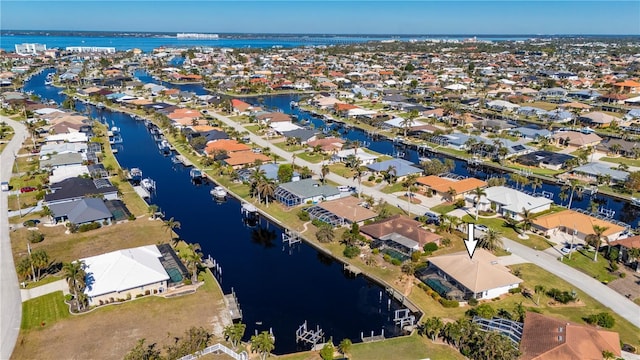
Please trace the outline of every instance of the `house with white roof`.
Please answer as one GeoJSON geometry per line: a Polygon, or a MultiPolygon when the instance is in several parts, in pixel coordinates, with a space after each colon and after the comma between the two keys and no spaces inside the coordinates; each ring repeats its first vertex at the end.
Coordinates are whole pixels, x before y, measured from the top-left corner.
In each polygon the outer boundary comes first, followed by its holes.
{"type": "Polygon", "coordinates": [[[378,157],[378,156],[366,152],[360,149],[344,149],[346,150],[341,150],[332,155],[332,161],[341,162],[345,162],[350,155],[354,155],[359,160],[363,166],[369,165],[374,163],[378,157]]]}
{"type": "MultiPolygon", "coordinates": [[[[487,211],[492,210],[506,218],[511,218],[517,220],[523,220],[521,215],[525,209],[533,214],[549,210],[553,201],[544,197],[535,197],[505,186],[498,186],[485,189],[486,195],[479,200],[480,203],[478,207],[478,211],[487,211]]],[[[466,201],[471,206],[475,206],[475,197],[472,193],[464,197],[466,201]]]]}
{"type": "Polygon", "coordinates": [[[84,263],[84,268],[86,275],[86,286],[85,293],[88,297],[90,306],[100,305],[119,299],[134,298],[139,295],[162,293],[166,291],[170,277],[161,262],[162,254],[155,244],[135,248],[119,250],[79,260],[84,263]]]}

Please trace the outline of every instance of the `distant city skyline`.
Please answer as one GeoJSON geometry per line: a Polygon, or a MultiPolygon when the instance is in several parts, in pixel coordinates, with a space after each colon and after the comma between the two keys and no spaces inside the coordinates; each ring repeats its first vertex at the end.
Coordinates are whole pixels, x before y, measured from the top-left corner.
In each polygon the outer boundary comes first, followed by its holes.
{"type": "Polygon", "coordinates": [[[419,35],[442,34],[457,34],[480,35],[487,34],[584,35],[640,35],[640,1],[517,1],[404,1],[400,2],[380,1],[188,1],[57,1],[3,0],[0,9],[0,25],[2,30],[41,30],[163,32],[348,34],[414,34],[419,35]]]}

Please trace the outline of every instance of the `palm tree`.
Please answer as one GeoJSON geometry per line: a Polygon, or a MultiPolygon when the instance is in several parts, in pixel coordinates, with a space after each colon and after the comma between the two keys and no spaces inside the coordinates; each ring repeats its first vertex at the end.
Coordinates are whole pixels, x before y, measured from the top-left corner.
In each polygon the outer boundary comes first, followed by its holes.
{"type": "Polygon", "coordinates": [[[257,184],[257,189],[256,189],[259,194],[259,196],[263,198],[265,201],[267,205],[268,208],[269,204],[269,199],[274,197],[275,195],[275,191],[276,187],[274,181],[265,179],[263,180],[257,184]]]}
{"type": "Polygon", "coordinates": [[[364,176],[364,172],[362,168],[361,167],[361,160],[359,159],[358,158],[354,165],[353,170],[353,179],[358,181],[358,198],[359,196],[360,198],[362,177],[364,176]]]}
{"type": "Polygon", "coordinates": [[[250,340],[251,344],[251,351],[259,353],[262,360],[265,360],[267,356],[275,347],[275,339],[268,331],[264,331],[257,335],[253,335],[250,340]]]}
{"type": "Polygon", "coordinates": [[[621,149],[621,145],[617,143],[610,145],[609,150],[614,154],[618,154],[618,153],[621,149]]]}
{"type": "Polygon", "coordinates": [[[323,223],[323,225],[319,227],[315,234],[318,241],[322,243],[329,243],[333,241],[335,239],[335,235],[333,227],[327,224],[325,226],[323,223]]]}
{"type": "Polygon", "coordinates": [[[350,351],[352,344],[351,340],[347,338],[345,338],[340,342],[338,346],[338,349],[343,355],[347,356],[347,355],[350,351]]]}
{"type": "Polygon", "coordinates": [[[541,294],[544,294],[546,290],[544,286],[542,285],[536,285],[534,288],[534,290],[537,295],[536,305],[539,305],[539,302],[541,294]]]}
{"type": "Polygon", "coordinates": [[[563,202],[567,200],[568,199],[568,195],[565,191],[561,191],[558,196],[559,196],[559,199],[563,202]]]}
{"type": "Polygon", "coordinates": [[[444,325],[442,321],[439,317],[431,317],[426,320],[423,324],[424,332],[434,343],[438,335],[441,331],[443,329],[444,325]]]}
{"type": "Polygon", "coordinates": [[[187,267],[192,275],[192,283],[196,283],[198,279],[197,276],[198,272],[198,268],[202,261],[202,254],[200,253],[201,247],[198,243],[189,243],[187,251],[183,252],[185,254],[183,258],[186,262],[187,267]]]}
{"type": "Polygon", "coordinates": [[[531,182],[531,186],[534,194],[536,193],[536,189],[542,187],[542,180],[538,178],[536,178],[531,182]]]}
{"type": "Polygon", "coordinates": [[[454,188],[450,187],[449,188],[446,194],[449,198],[451,202],[453,202],[457,194],[457,192],[454,188]]]}
{"type": "Polygon", "coordinates": [[[480,240],[479,245],[483,248],[492,251],[502,246],[502,241],[499,232],[493,229],[489,228],[486,232],[484,237],[480,240]]]}
{"type": "Polygon", "coordinates": [[[522,228],[525,232],[529,230],[531,227],[534,218],[532,213],[528,210],[524,208],[523,207],[521,216],[522,218],[522,228]]]}
{"type": "Polygon", "coordinates": [[[330,169],[328,165],[329,164],[323,164],[321,168],[321,180],[323,184],[326,182],[326,176],[330,173],[330,169]]]}
{"type": "Polygon", "coordinates": [[[407,197],[408,207],[407,211],[409,215],[410,213],[410,207],[412,200],[413,196],[413,192],[417,189],[415,183],[418,177],[418,174],[411,174],[406,177],[406,178],[402,186],[407,188],[407,197]]]}
{"type": "Polygon", "coordinates": [[[389,166],[386,170],[382,171],[383,177],[385,181],[389,184],[391,184],[395,181],[397,174],[396,166],[390,165],[389,166]]]}
{"type": "Polygon", "coordinates": [[[40,249],[31,253],[31,263],[35,269],[36,269],[37,273],[35,281],[39,280],[41,276],[41,271],[49,267],[50,261],[48,254],[44,250],[40,249]]]}
{"type": "Polygon", "coordinates": [[[571,178],[570,183],[571,193],[569,198],[568,209],[572,209],[571,208],[573,197],[575,190],[579,184],[578,180],[572,179],[571,178]]]}
{"type": "Polygon", "coordinates": [[[475,209],[475,219],[477,223],[479,212],[479,207],[482,196],[486,196],[486,193],[482,188],[478,187],[471,193],[474,197],[475,209]]]}
{"type": "MultiPolygon", "coordinates": [[[[164,221],[164,223],[165,231],[169,232],[170,236],[170,241],[173,243],[174,240],[173,233],[175,229],[180,229],[182,224],[178,221],[173,218],[175,217],[172,217],[168,220],[164,221]]],[[[175,246],[175,242],[173,245],[175,246]]]]}
{"type": "Polygon", "coordinates": [[[155,219],[156,213],[158,212],[159,208],[157,205],[153,204],[152,204],[148,207],[148,211],[151,217],[151,219],[155,219]]]}
{"type": "Polygon", "coordinates": [[[603,235],[604,232],[610,228],[608,227],[596,225],[592,226],[595,236],[595,243],[596,247],[593,261],[595,262],[597,261],[597,257],[603,235]]]}
{"type": "Polygon", "coordinates": [[[231,342],[234,349],[235,349],[241,340],[244,335],[246,328],[246,324],[240,323],[234,323],[225,327],[223,334],[226,340],[231,342]]]}
{"type": "Polygon", "coordinates": [[[83,292],[86,285],[86,274],[84,269],[85,265],[83,261],[75,261],[70,263],[64,263],[62,269],[64,273],[64,276],[67,281],[70,290],[74,295],[77,302],[77,306],[76,310],[79,311],[83,308],[81,308],[82,303],[78,301],[78,293],[83,292]]]}

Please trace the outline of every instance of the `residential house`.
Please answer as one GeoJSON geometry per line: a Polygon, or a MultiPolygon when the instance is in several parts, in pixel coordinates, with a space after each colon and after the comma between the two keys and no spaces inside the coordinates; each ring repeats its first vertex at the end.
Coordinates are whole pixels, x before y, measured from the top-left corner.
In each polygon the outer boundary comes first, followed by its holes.
{"type": "Polygon", "coordinates": [[[596,148],[597,150],[604,151],[608,153],[618,154],[626,157],[633,158],[640,154],[640,143],[636,141],[632,141],[623,139],[609,138],[599,144],[596,148]]]}
{"type": "Polygon", "coordinates": [[[603,234],[610,241],[616,241],[625,230],[625,227],[621,226],[609,221],[600,219],[586,214],[571,210],[566,210],[555,213],[546,215],[536,218],[533,222],[533,227],[543,232],[547,235],[555,234],[558,230],[572,235],[575,232],[576,237],[583,241],[587,235],[594,234],[593,226],[595,225],[607,228],[603,234]]]}
{"type": "Polygon", "coordinates": [[[635,94],[640,94],[640,82],[628,79],[628,80],[613,84],[613,86],[619,90],[619,92],[635,94]]]}
{"type": "Polygon", "coordinates": [[[425,192],[430,191],[450,201],[454,201],[462,198],[473,191],[477,188],[484,188],[488,185],[486,182],[472,177],[458,180],[445,177],[441,177],[433,175],[428,175],[430,176],[421,177],[416,180],[416,184],[420,187],[421,192],[425,192]]]}
{"type": "Polygon", "coordinates": [[[612,182],[617,183],[625,182],[629,175],[629,172],[614,169],[606,165],[599,162],[591,162],[575,168],[572,171],[572,175],[582,178],[590,182],[598,182],[599,179],[604,176],[609,178],[612,182]]]}
{"type": "Polygon", "coordinates": [[[81,199],[87,196],[98,196],[103,197],[108,200],[118,200],[118,191],[107,179],[90,179],[78,177],[69,178],[57,183],[52,183],[49,187],[52,192],[45,195],[44,202],[48,206],[58,203],[68,202],[81,199]]]}
{"type": "Polygon", "coordinates": [[[410,175],[416,174],[417,175],[422,174],[422,169],[418,168],[414,166],[415,164],[407,160],[394,158],[389,160],[379,162],[375,162],[366,166],[369,170],[375,173],[380,173],[386,171],[391,171],[397,180],[401,180],[410,175]]]}
{"type": "Polygon", "coordinates": [[[413,252],[421,250],[425,244],[430,243],[440,244],[441,236],[438,235],[422,227],[422,223],[412,219],[405,215],[397,215],[360,227],[360,233],[374,241],[371,246],[392,249],[406,255],[411,255],[413,252]]]}
{"type": "Polygon", "coordinates": [[[49,177],[49,183],[56,183],[72,177],[87,176],[89,175],[89,171],[87,165],[74,164],[76,165],[70,165],[57,167],[53,168],[49,177]]]}
{"type": "Polygon", "coordinates": [[[499,263],[498,257],[483,249],[479,248],[475,250],[473,258],[465,251],[433,257],[429,257],[429,265],[431,272],[440,277],[427,277],[425,283],[448,298],[453,297],[449,293],[454,289],[460,290],[462,299],[494,299],[506,294],[512,289],[518,288],[523,280],[513,275],[507,267],[499,263]]]}
{"type": "Polygon", "coordinates": [[[640,258],[634,258],[629,255],[628,251],[633,248],[640,249],[640,235],[617,240],[610,243],[610,247],[617,247],[619,251],[619,260],[625,263],[630,266],[635,263],[636,272],[640,272],[640,258]]]}
{"type": "Polygon", "coordinates": [[[597,145],[602,141],[601,137],[594,133],[590,133],[586,134],[581,132],[573,131],[561,131],[552,135],[552,139],[557,143],[562,145],[575,147],[578,148],[593,147],[597,145]]]}
{"type": "Polygon", "coordinates": [[[622,357],[619,337],[618,333],[591,326],[577,324],[534,312],[527,312],[525,318],[519,349],[521,353],[520,360],[551,360],[566,359],[601,360],[605,351],[610,352],[617,357],[622,357]]]}
{"type": "Polygon", "coordinates": [[[540,138],[547,138],[551,137],[551,131],[544,129],[537,129],[526,127],[516,127],[509,130],[509,134],[516,136],[521,137],[528,140],[536,140],[540,138]]]}
{"type": "Polygon", "coordinates": [[[238,115],[248,115],[254,110],[253,106],[245,102],[238,99],[232,99],[231,101],[231,105],[234,113],[238,115]]]}
{"type": "Polygon", "coordinates": [[[278,187],[275,192],[275,196],[276,200],[289,207],[307,203],[317,203],[321,201],[333,200],[339,198],[341,195],[340,191],[335,187],[321,184],[318,180],[310,179],[303,179],[303,180],[281,184],[278,187]]]}
{"type": "Polygon", "coordinates": [[[338,151],[332,155],[332,161],[342,162],[346,162],[350,156],[354,156],[360,161],[360,165],[366,166],[374,163],[378,157],[377,155],[374,155],[357,148],[352,149],[347,149],[338,151]]]}
{"type": "Polygon", "coordinates": [[[608,127],[611,123],[615,121],[619,122],[621,120],[614,116],[600,112],[589,112],[591,113],[584,114],[579,117],[579,121],[587,124],[591,126],[602,127],[608,127]]]}
{"type": "Polygon", "coordinates": [[[486,194],[477,201],[472,193],[465,196],[465,200],[471,206],[475,206],[475,202],[479,201],[478,211],[484,211],[495,210],[495,212],[506,218],[511,218],[517,220],[522,220],[522,214],[525,210],[532,214],[534,214],[549,210],[553,201],[544,197],[535,197],[505,186],[495,186],[484,190],[486,194]]]}
{"type": "Polygon", "coordinates": [[[231,166],[235,169],[239,169],[246,166],[254,164],[257,162],[268,162],[272,160],[269,157],[261,153],[255,152],[248,146],[231,139],[221,139],[214,141],[208,142],[204,149],[205,153],[231,166]]]}
{"type": "Polygon", "coordinates": [[[315,139],[317,140],[308,141],[307,144],[310,148],[315,148],[319,146],[321,150],[327,153],[332,153],[341,150],[345,142],[345,140],[341,138],[331,137],[324,137],[326,138],[315,139]]]}
{"type": "MultiPolygon", "coordinates": [[[[257,170],[258,171],[263,172],[266,179],[278,182],[278,173],[280,165],[273,163],[267,163],[254,168],[242,169],[238,170],[237,173],[240,179],[243,181],[249,182],[253,173],[257,170]]],[[[291,181],[300,181],[300,174],[295,170],[292,175],[291,181]]]]}
{"type": "Polygon", "coordinates": [[[559,170],[563,168],[568,160],[576,158],[575,157],[567,154],[560,153],[540,150],[528,154],[522,155],[514,160],[519,163],[527,166],[545,168],[553,170],[559,170]]]}
{"type": "Polygon", "coordinates": [[[54,223],[68,221],[73,224],[80,225],[96,222],[110,224],[113,217],[112,213],[108,209],[103,200],[99,198],[85,198],[68,202],[51,204],[49,207],[52,213],[51,217],[54,223]]]}
{"type": "Polygon", "coordinates": [[[362,200],[353,196],[345,196],[334,200],[324,201],[305,210],[309,215],[311,219],[317,219],[323,222],[336,226],[348,225],[354,223],[361,225],[368,220],[374,219],[377,215],[377,213],[365,207],[362,200]]]}
{"type": "Polygon", "coordinates": [[[118,299],[134,298],[140,295],[146,295],[166,292],[169,284],[170,278],[162,263],[163,255],[155,244],[135,248],[119,250],[79,260],[84,264],[84,269],[87,276],[85,293],[88,297],[89,305],[94,306],[112,302],[118,299]]]}
{"type": "Polygon", "coordinates": [[[76,165],[81,165],[85,159],[82,154],[78,153],[65,153],[61,154],[57,154],[45,155],[43,159],[40,160],[40,169],[55,169],[61,167],[71,166],[76,165]]]}

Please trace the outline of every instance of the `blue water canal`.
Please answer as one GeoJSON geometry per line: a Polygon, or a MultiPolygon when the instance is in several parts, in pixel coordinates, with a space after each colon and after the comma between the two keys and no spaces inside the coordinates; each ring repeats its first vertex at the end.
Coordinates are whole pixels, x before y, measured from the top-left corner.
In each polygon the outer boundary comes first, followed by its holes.
{"type": "MultiPolygon", "coordinates": [[[[232,198],[219,204],[209,195],[210,184],[196,186],[191,181],[188,168],[173,164],[169,157],[163,156],[142,121],[138,121],[125,114],[91,108],[90,113],[92,117],[106,120],[109,126],[115,125],[120,127],[124,143],[118,146],[117,159],[123,168],[141,168],[145,177],[153,178],[157,184],[157,191],[150,201],[159,206],[168,218],[172,217],[181,222],[180,237],[189,242],[200,244],[205,255],[209,254],[222,265],[221,285],[225,293],[236,292],[243,314],[243,322],[247,324],[247,338],[256,331],[272,329],[276,338],[276,353],[286,353],[301,349],[295,343],[295,331],[306,319],[311,327],[319,325],[327,335],[338,341],[346,337],[358,342],[362,331],[367,337],[373,330],[378,335],[383,328],[387,336],[398,335],[398,330],[392,320],[394,310],[399,308],[399,304],[390,300],[383,288],[360,276],[356,278],[345,275],[342,266],[304,243],[292,248],[283,248],[280,228],[264,220],[254,228],[246,227],[241,218],[240,203],[232,198]]],[[[61,103],[64,95],[58,94],[59,89],[43,86],[47,71],[34,77],[25,84],[25,90],[61,103]]],[[[77,110],[83,112],[84,105],[78,102],[77,110]]]]}

